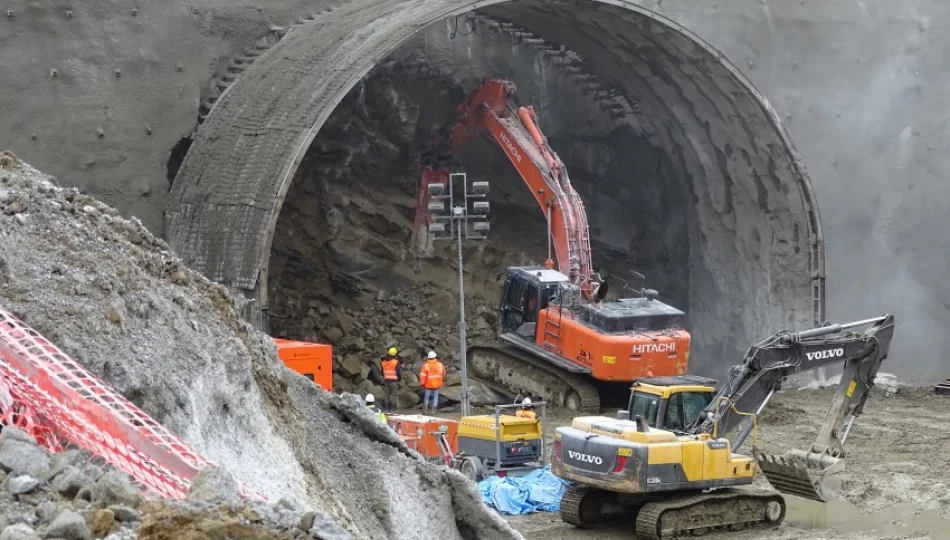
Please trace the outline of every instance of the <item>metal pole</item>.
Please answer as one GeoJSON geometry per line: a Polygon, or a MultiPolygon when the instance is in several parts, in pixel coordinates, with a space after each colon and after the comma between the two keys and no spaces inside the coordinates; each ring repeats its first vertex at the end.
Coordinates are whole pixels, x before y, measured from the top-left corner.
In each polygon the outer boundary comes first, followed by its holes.
{"type": "Polygon", "coordinates": [[[466,330],[464,299],[463,254],[462,256],[462,227],[464,223],[460,219],[456,219],[457,231],[458,268],[459,280],[459,315],[460,359],[462,390],[461,401],[462,415],[466,416],[470,415],[468,390],[467,369],[466,330]]]}
{"type": "Polygon", "coordinates": [[[548,260],[553,260],[551,254],[552,233],[551,232],[551,203],[549,202],[547,206],[546,218],[547,224],[547,246],[548,260]]]}

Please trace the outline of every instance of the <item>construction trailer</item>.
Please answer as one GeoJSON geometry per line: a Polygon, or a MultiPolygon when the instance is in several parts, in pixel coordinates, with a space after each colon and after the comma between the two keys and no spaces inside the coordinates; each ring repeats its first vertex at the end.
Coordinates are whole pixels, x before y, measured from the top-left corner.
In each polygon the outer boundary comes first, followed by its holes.
{"type": "Polygon", "coordinates": [[[522,404],[496,405],[491,414],[463,417],[460,422],[458,436],[458,452],[453,466],[473,481],[480,481],[489,476],[522,476],[545,466],[546,453],[542,426],[544,421],[546,406],[545,402],[532,403],[530,409],[540,411],[535,418],[526,418],[518,416],[516,410],[522,408],[522,404]]]}
{"type": "Polygon", "coordinates": [[[541,412],[534,418],[518,417],[511,409],[520,409],[523,405],[497,405],[491,414],[466,416],[459,421],[423,415],[387,415],[387,422],[411,448],[430,461],[456,469],[472,480],[477,482],[489,476],[523,475],[545,466],[545,447],[542,427],[546,404],[540,401],[530,407],[541,412]]]}
{"type": "Polygon", "coordinates": [[[277,347],[279,359],[291,370],[309,379],[328,392],[332,392],[333,388],[332,369],[332,347],[329,345],[275,338],[274,341],[277,347]]]}
{"type": "Polygon", "coordinates": [[[453,457],[457,454],[458,433],[459,421],[418,414],[409,415],[389,414],[386,419],[389,425],[406,443],[409,447],[430,461],[451,466],[453,457]]]}

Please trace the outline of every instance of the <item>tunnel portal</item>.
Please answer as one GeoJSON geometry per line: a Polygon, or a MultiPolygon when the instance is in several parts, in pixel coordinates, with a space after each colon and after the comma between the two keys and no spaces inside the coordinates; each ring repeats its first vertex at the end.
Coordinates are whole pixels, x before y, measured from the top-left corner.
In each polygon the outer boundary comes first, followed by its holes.
{"type": "MultiPolygon", "coordinates": [[[[176,177],[166,212],[166,234],[177,253],[196,269],[248,297],[247,317],[266,329],[269,312],[292,304],[287,292],[301,287],[292,277],[387,269],[411,279],[403,243],[414,184],[410,162],[428,129],[451,114],[451,106],[486,74],[515,80],[520,103],[538,108],[545,133],[566,164],[590,214],[595,260],[617,276],[634,269],[647,275],[649,285],[687,312],[697,371],[720,375],[719,366],[733,364],[751,341],[782,328],[802,327],[824,319],[824,249],[819,214],[809,178],[788,135],[770,104],[721,53],[681,26],[627,1],[540,1],[356,1],[300,20],[225,91],[200,127],[176,177]],[[371,234],[346,232],[361,212],[371,234]],[[354,178],[366,193],[359,199],[354,178]],[[323,247],[300,249],[301,242],[323,247]],[[380,187],[366,190],[375,177],[380,187]]],[[[515,250],[538,263],[544,257],[544,219],[500,152],[483,141],[460,156],[470,174],[493,178],[497,240],[483,270],[512,261],[503,255],[515,250]]]]}

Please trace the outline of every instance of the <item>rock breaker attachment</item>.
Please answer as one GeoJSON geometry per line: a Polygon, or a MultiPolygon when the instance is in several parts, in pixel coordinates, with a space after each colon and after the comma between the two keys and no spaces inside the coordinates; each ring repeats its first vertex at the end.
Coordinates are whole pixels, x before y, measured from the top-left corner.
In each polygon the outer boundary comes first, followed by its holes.
{"type": "Polygon", "coordinates": [[[839,497],[845,465],[844,459],[830,456],[822,453],[792,450],[782,455],[761,454],[758,459],[760,469],[773,487],[782,492],[808,499],[825,502],[839,497]]]}

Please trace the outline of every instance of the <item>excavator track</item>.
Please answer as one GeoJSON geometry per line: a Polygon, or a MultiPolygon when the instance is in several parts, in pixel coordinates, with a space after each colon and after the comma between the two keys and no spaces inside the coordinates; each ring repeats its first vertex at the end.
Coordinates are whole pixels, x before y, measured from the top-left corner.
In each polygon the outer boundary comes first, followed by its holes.
{"type": "Polygon", "coordinates": [[[499,343],[477,343],[469,346],[467,350],[468,361],[476,376],[500,384],[515,393],[526,391],[539,395],[548,403],[584,413],[600,413],[600,397],[595,387],[580,375],[568,372],[541,359],[536,358],[512,346],[499,343]]]}
{"type": "Polygon", "coordinates": [[[697,536],[714,529],[726,528],[732,530],[739,530],[748,526],[762,525],[777,526],[784,520],[786,512],[786,502],[778,492],[736,488],[731,488],[709,493],[697,494],[671,494],[669,499],[646,503],[639,511],[636,522],[636,533],[639,540],[662,540],[688,534],[697,536]]]}
{"type": "Polygon", "coordinates": [[[597,516],[591,516],[583,506],[584,498],[589,495],[592,490],[572,483],[567,489],[561,499],[561,521],[568,523],[577,527],[586,528],[592,526],[594,521],[599,517],[600,512],[596,512],[597,516]]]}

